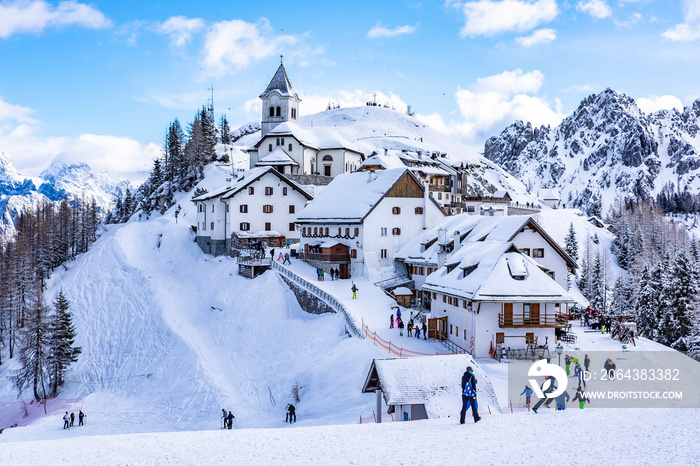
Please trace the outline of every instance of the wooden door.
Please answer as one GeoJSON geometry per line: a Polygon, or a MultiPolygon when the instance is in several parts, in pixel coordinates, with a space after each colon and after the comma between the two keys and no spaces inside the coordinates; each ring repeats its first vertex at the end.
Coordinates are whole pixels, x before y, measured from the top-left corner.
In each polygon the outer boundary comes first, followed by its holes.
{"type": "Polygon", "coordinates": [[[533,325],[539,325],[540,323],[540,307],[539,303],[532,303],[530,309],[530,324],[533,325]]]}
{"type": "Polygon", "coordinates": [[[437,319],[435,318],[430,318],[432,319],[428,319],[428,337],[433,339],[437,338],[437,319]]]}
{"type": "Polygon", "coordinates": [[[513,303],[504,303],[503,322],[505,326],[511,326],[513,323],[513,303]]]}
{"type": "Polygon", "coordinates": [[[496,333],[496,344],[504,344],[505,339],[504,338],[504,333],[500,332],[498,333],[496,333]]]}
{"type": "Polygon", "coordinates": [[[324,165],[324,175],[327,176],[331,176],[331,167],[330,165],[326,165],[325,167],[324,165]]]}

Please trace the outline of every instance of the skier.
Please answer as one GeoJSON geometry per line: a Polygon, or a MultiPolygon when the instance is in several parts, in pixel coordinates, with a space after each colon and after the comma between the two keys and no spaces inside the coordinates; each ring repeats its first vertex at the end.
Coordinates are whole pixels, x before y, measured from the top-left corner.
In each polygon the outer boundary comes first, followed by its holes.
{"type": "Polygon", "coordinates": [[[571,375],[570,374],[570,368],[572,360],[571,356],[567,355],[565,355],[565,368],[567,376],[571,375]]]}
{"type": "Polygon", "coordinates": [[[357,299],[357,293],[358,289],[354,283],[354,281],[351,289],[352,293],[352,299],[357,299]]]}
{"type": "Polygon", "coordinates": [[[541,388],[545,397],[539,400],[535,405],[532,410],[535,414],[543,403],[545,403],[545,407],[549,407],[550,402],[551,403],[552,399],[547,397],[546,395],[555,391],[556,391],[557,387],[554,383],[554,379],[548,376],[545,376],[545,380],[541,386],[541,388]],[[547,385],[547,381],[551,378],[552,379],[549,386],[545,390],[545,385],[547,385]]]}
{"type": "Polygon", "coordinates": [[[467,409],[471,405],[472,414],[475,423],[482,419],[481,418],[478,413],[478,409],[476,397],[476,387],[477,381],[473,373],[473,367],[468,366],[462,378],[461,384],[462,390],[462,408],[460,414],[460,424],[464,424],[467,409]]]}
{"type": "Polygon", "coordinates": [[[570,401],[574,402],[577,400],[579,401],[579,405],[580,409],[584,409],[586,402],[590,403],[590,399],[585,395],[585,393],[581,387],[580,386],[577,390],[576,394],[572,400],[570,401]]]}
{"type": "Polygon", "coordinates": [[[565,405],[566,402],[570,400],[570,396],[566,390],[563,393],[556,397],[556,409],[559,410],[565,410],[566,406],[565,405]]]}
{"type": "Polygon", "coordinates": [[[286,264],[287,264],[291,265],[289,253],[285,253],[284,258],[283,265],[286,264]]]}
{"type": "Polygon", "coordinates": [[[71,412],[70,419],[70,427],[74,427],[75,413],[73,412],[71,412]]]}
{"type": "Polygon", "coordinates": [[[70,427],[70,417],[68,413],[69,412],[65,412],[65,415],[63,416],[64,424],[63,428],[66,429],[70,427]]]}
{"type": "Polygon", "coordinates": [[[289,423],[295,423],[296,421],[295,407],[293,404],[289,404],[289,423]]]}
{"type": "Polygon", "coordinates": [[[532,390],[526,385],[524,390],[523,391],[520,395],[521,395],[525,394],[526,398],[526,405],[528,408],[529,409],[531,404],[531,400],[532,390]]]}
{"type": "Polygon", "coordinates": [[[400,336],[404,336],[403,335],[404,324],[400,317],[398,319],[397,317],[398,323],[399,332],[400,336]]]}
{"type": "Polygon", "coordinates": [[[394,327],[394,316],[395,315],[391,314],[390,319],[390,329],[393,329],[394,327]]]}
{"type": "Polygon", "coordinates": [[[277,262],[282,261],[283,261],[284,258],[282,252],[280,251],[279,255],[277,260],[279,261],[277,262]]]}
{"type": "Polygon", "coordinates": [[[228,424],[227,417],[227,413],[225,409],[223,409],[222,410],[223,428],[227,428],[228,424]]]}
{"type": "Polygon", "coordinates": [[[79,426],[83,426],[84,424],[84,420],[85,414],[81,411],[79,411],[79,426]]]}
{"type": "Polygon", "coordinates": [[[232,429],[233,419],[236,417],[231,413],[233,412],[229,411],[227,416],[228,428],[230,430],[232,429]]]}

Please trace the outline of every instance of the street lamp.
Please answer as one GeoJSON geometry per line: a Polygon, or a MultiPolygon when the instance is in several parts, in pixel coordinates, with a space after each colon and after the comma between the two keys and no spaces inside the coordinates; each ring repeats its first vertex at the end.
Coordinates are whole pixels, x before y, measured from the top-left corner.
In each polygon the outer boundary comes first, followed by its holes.
{"type": "Polygon", "coordinates": [[[559,343],[558,342],[555,348],[557,356],[558,354],[559,366],[561,366],[561,356],[563,352],[563,346],[559,343]]]}

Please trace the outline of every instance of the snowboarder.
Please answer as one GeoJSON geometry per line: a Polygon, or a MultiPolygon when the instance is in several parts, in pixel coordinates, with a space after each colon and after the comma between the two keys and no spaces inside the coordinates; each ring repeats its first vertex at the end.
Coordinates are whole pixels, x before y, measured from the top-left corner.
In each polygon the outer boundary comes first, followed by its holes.
{"type": "Polygon", "coordinates": [[[526,405],[528,408],[529,409],[531,404],[531,400],[532,390],[526,385],[524,390],[523,391],[520,395],[521,395],[525,394],[526,398],[526,405]]]}
{"type": "Polygon", "coordinates": [[[230,410],[227,417],[228,429],[231,430],[232,428],[233,420],[235,417],[230,410]]]}
{"type": "Polygon", "coordinates": [[[584,409],[586,402],[590,403],[590,399],[585,395],[585,393],[581,387],[580,386],[577,390],[576,394],[572,400],[570,401],[574,402],[578,400],[580,409],[584,409]]]}
{"type": "Polygon", "coordinates": [[[224,409],[222,409],[222,416],[223,424],[223,428],[226,429],[228,425],[227,416],[228,416],[226,410],[224,409]]]}
{"type": "Polygon", "coordinates": [[[424,340],[427,340],[427,327],[425,321],[425,319],[422,324],[422,329],[424,340]]]}
{"type": "Polygon", "coordinates": [[[351,289],[352,293],[352,299],[357,299],[357,293],[358,289],[354,283],[354,281],[351,289]]]}
{"type": "Polygon", "coordinates": [[[84,418],[86,415],[81,411],[79,411],[79,426],[83,426],[84,424],[84,418]]]}
{"type": "Polygon", "coordinates": [[[472,414],[475,423],[482,419],[481,418],[478,413],[478,409],[476,397],[476,387],[477,381],[473,373],[473,367],[468,366],[462,378],[461,384],[462,390],[462,408],[460,414],[460,424],[464,424],[467,409],[471,405],[472,414]]]}
{"type": "Polygon", "coordinates": [[[74,427],[75,413],[73,412],[71,412],[70,417],[70,427],[74,427]]]}
{"type": "Polygon", "coordinates": [[[64,424],[63,428],[65,429],[69,428],[70,424],[70,417],[68,413],[69,412],[65,412],[65,415],[63,416],[64,424]]]}
{"type": "Polygon", "coordinates": [[[559,410],[565,410],[566,406],[565,405],[566,402],[570,400],[570,396],[566,390],[563,393],[556,397],[556,409],[559,410]]]}
{"type": "Polygon", "coordinates": [[[286,264],[287,264],[291,265],[289,253],[285,253],[284,258],[283,265],[286,264]]]}
{"type": "Polygon", "coordinates": [[[390,329],[393,329],[394,327],[394,316],[395,315],[391,314],[390,319],[390,329]]]}
{"type": "Polygon", "coordinates": [[[403,335],[404,324],[400,317],[398,319],[397,317],[398,323],[399,332],[400,336],[404,336],[403,335]]]}
{"type": "Polygon", "coordinates": [[[289,423],[295,423],[296,421],[295,407],[293,404],[289,404],[289,409],[288,407],[289,413],[289,423]]]}

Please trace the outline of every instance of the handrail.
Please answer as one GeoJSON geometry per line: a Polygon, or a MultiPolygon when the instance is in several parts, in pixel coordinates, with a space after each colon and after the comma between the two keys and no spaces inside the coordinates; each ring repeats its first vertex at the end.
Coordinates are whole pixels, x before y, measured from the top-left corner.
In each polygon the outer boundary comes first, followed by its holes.
{"type": "Polygon", "coordinates": [[[272,268],[281,274],[285,276],[298,285],[324,302],[336,312],[343,314],[346,322],[346,326],[352,334],[361,339],[366,338],[358,329],[355,323],[343,304],[338,301],[335,297],[320,289],[295,273],[275,261],[272,261],[272,268]]]}

